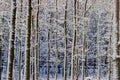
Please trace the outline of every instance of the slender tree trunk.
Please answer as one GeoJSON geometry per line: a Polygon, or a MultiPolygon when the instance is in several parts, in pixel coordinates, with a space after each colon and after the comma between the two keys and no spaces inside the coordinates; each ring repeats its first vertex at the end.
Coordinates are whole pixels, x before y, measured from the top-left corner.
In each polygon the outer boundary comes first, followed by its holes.
{"type": "MultiPolygon", "coordinates": [[[[18,69],[19,73],[18,74],[18,80],[21,80],[21,59],[22,55],[21,57],[22,53],[22,50],[21,52],[22,48],[22,30],[20,30],[20,41],[19,45],[20,43],[19,56],[18,69]]],[[[21,13],[20,20],[21,26],[19,27],[22,27],[22,10],[23,4],[22,6],[23,2],[22,0],[21,0],[21,4],[20,13],[21,13]]]]}
{"type": "Polygon", "coordinates": [[[21,44],[22,42],[20,40],[20,44],[19,55],[18,68],[18,80],[21,80],[21,56],[22,58],[21,54],[22,54],[21,48],[21,44]]]}
{"type": "Polygon", "coordinates": [[[74,58],[75,49],[76,37],[76,31],[74,26],[74,31],[73,35],[74,33],[73,38],[73,43],[72,47],[73,45],[72,49],[71,62],[71,80],[74,80],[74,62],[73,58],[74,58]]]}
{"type": "Polygon", "coordinates": [[[36,63],[36,47],[35,49],[36,45],[36,35],[35,22],[35,16],[33,12],[32,17],[32,18],[31,22],[32,20],[31,25],[31,38],[32,38],[31,42],[32,46],[31,47],[31,52],[30,50],[32,57],[32,61],[31,59],[32,63],[31,61],[32,65],[32,79],[35,80],[35,75],[36,65],[35,61],[36,63]]]}
{"type": "Polygon", "coordinates": [[[114,8],[114,12],[113,23],[112,32],[113,30],[112,35],[113,33],[112,38],[113,41],[112,42],[113,44],[112,45],[113,49],[112,47],[113,51],[113,80],[120,80],[120,55],[119,50],[120,44],[117,43],[120,43],[119,38],[119,0],[115,0],[114,3],[115,1],[114,8]]]}
{"type": "MultiPolygon", "coordinates": [[[[85,32],[86,35],[85,40],[86,38],[85,45],[85,77],[88,77],[89,73],[88,75],[88,52],[87,54],[88,46],[88,40],[87,42],[88,38],[88,34],[87,36],[88,29],[86,27],[85,32]]],[[[86,23],[87,24],[87,20],[85,21],[86,25],[85,23],[85,26],[87,26],[86,23]]]]}
{"type": "Polygon", "coordinates": [[[19,56],[18,69],[18,80],[21,80],[21,59],[22,55],[20,54],[22,54],[21,47],[22,42],[20,40],[20,47],[19,52],[19,56]]]}
{"type": "Polygon", "coordinates": [[[85,72],[84,74],[85,69],[84,71],[85,63],[85,15],[87,4],[88,0],[86,0],[85,3],[85,9],[83,15],[84,20],[83,21],[83,25],[84,23],[83,28],[83,40],[82,53],[82,80],[84,80],[84,76],[85,72]]]}
{"type": "Polygon", "coordinates": [[[58,31],[58,20],[57,22],[58,18],[58,0],[56,0],[56,42],[55,40],[56,44],[56,62],[55,67],[56,65],[55,76],[55,80],[57,80],[58,76],[58,36],[57,38],[58,34],[57,35],[58,31]]]}
{"type": "MultiPolygon", "coordinates": [[[[78,44],[79,38],[79,20],[77,19],[79,19],[78,15],[80,14],[79,11],[79,3],[80,2],[76,1],[76,23],[75,21],[76,27],[76,35],[75,33],[76,37],[76,46],[80,44],[78,44]]],[[[77,71],[75,72],[77,72],[76,76],[76,80],[79,80],[79,72],[80,68],[79,61],[79,49],[77,47],[76,51],[77,59],[76,63],[77,65],[77,71]]]]}
{"type": "Polygon", "coordinates": [[[83,25],[83,40],[82,53],[82,80],[84,80],[84,70],[85,60],[85,56],[84,58],[85,54],[84,56],[85,52],[85,30],[83,25]]]}
{"type": "Polygon", "coordinates": [[[50,27],[48,27],[48,48],[47,61],[47,80],[51,80],[49,79],[50,67],[50,34],[51,22],[51,14],[50,16],[50,27]]]}
{"type": "Polygon", "coordinates": [[[0,80],[3,78],[1,78],[2,76],[2,35],[0,33],[0,80]]]}
{"type": "Polygon", "coordinates": [[[50,39],[49,41],[50,37],[50,30],[48,28],[48,49],[47,62],[47,80],[49,80],[50,67],[50,39]]]}
{"type": "Polygon", "coordinates": [[[78,53],[78,48],[77,50],[77,69],[76,80],[79,80],[79,68],[80,70],[79,66],[80,68],[79,64],[79,60],[78,56],[79,58],[78,53]]]}
{"type": "Polygon", "coordinates": [[[109,57],[108,55],[109,59],[108,57],[109,62],[108,66],[109,70],[108,72],[109,80],[112,80],[112,58],[111,57],[112,53],[112,49],[111,46],[112,48],[111,44],[112,46],[111,37],[112,33],[112,29],[111,28],[113,27],[110,27],[110,33],[109,31],[110,36],[109,41],[109,57]]]}
{"type": "MultiPolygon", "coordinates": [[[[36,46],[35,59],[35,80],[39,80],[39,6],[38,7],[36,21],[36,36],[35,34],[36,42],[36,46]]],[[[40,1],[38,0],[38,6],[39,4],[40,6],[40,1]]]]}
{"type": "Polygon", "coordinates": [[[67,80],[67,53],[68,55],[67,48],[67,20],[66,22],[67,18],[67,9],[68,5],[67,7],[68,3],[68,0],[66,0],[65,10],[65,14],[64,19],[65,17],[64,21],[65,19],[64,23],[65,35],[65,51],[64,55],[65,53],[64,58],[64,80],[67,80]]]}
{"type": "Polygon", "coordinates": [[[76,39],[76,25],[77,27],[76,22],[76,0],[74,0],[74,17],[73,15],[74,19],[74,26],[73,39],[72,49],[71,62],[71,80],[74,80],[74,72],[75,74],[74,69],[74,62],[72,61],[74,61],[73,57],[74,59],[74,54],[76,50],[75,51],[76,39]]]}
{"type": "Polygon", "coordinates": [[[30,42],[31,34],[31,15],[32,9],[31,4],[31,0],[28,0],[28,8],[27,21],[27,34],[26,45],[25,58],[25,80],[30,80],[30,50],[31,46],[30,42]]]}
{"type": "Polygon", "coordinates": [[[101,67],[100,62],[101,64],[100,59],[100,55],[99,57],[100,53],[100,42],[99,44],[100,40],[99,42],[100,38],[100,34],[99,36],[100,30],[99,26],[100,28],[99,23],[98,21],[97,32],[97,60],[98,64],[97,67],[98,65],[97,74],[97,80],[100,80],[100,65],[101,67]]]}
{"type": "Polygon", "coordinates": [[[16,16],[16,9],[17,11],[16,4],[16,0],[12,0],[13,11],[12,12],[12,26],[10,32],[10,36],[9,40],[10,42],[9,47],[8,60],[7,73],[7,80],[13,80],[13,71],[14,57],[14,51],[15,37],[15,30],[16,16]]]}

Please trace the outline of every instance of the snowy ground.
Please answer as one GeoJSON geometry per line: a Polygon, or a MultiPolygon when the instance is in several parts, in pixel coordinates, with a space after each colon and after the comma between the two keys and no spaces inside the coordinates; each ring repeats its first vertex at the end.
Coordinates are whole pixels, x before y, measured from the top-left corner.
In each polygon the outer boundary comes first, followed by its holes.
{"type": "MultiPolygon", "coordinates": [[[[44,76],[40,76],[40,79],[39,80],[47,80],[47,76],[45,75],[44,76]]],[[[59,76],[57,80],[64,80],[63,77],[59,75],[59,76]]],[[[108,77],[107,76],[106,77],[102,77],[101,80],[108,80],[108,77]]],[[[2,80],[6,80],[6,78],[5,75],[2,75],[2,80]]],[[[95,78],[95,76],[91,76],[92,80],[98,80],[95,78]]],[[[52,78],[52,76],[50,76],[50,80],[55,80],[55,78],[52,78]]],[[[67,80],[71,80],[70,77],[67,78],[67,80]]],[[[79,80],[81,80],[81,77],[79,77],[79,80]]],[[[32,76],[30,80],[32,80],[32,76]]],[[[13,80],[17,80],[17,78],[13,80]]],[[[21,79],[24,80],[24,79],[21,79]]],[[[22,78],[23,78],[23,77],[22,78]]],[[[76,80],[76,79],[75,80],[76,80]]]]}
{"type": "MultiPolygon", "coordinates": [[[[96,73],[96,69],[94,72],[94,69],[89,69],[88,73],[89,71],[89,75],[87,75],[93,79],[91,80],[97,80],[96,77],[98,75],[94,74],[96,73]]],[[[43,70],[41,70],[40,74],[41,72],[40,76],[40,79],[38,80],[47,80],[47,77],[46,72],[43,68],[43,70]]],[[[102,69],[101,72],[101,80],[110,80],[108,79],[107,70],[106,73],[104,69],[104,72],[102,69]]],[[[60,74],[58,74],[58,79],[56,80],[64,80],[62,75],[62,71],[61,69],[60,74]]],[[[6,80],[6,71],[2,71],[4,72],[2,75],[2,80],[6,80]]],[[[13,72],[15,73],[14,75],[14,77],[15,75],[14,80],[18,80],[18,72],[13,72]]],[[[55,80],[55,79],[52,75],[52,73],[50,73],[50,80],[55,80]]],[[[21,75],[21,79],[24,80],[23,77],[24,79],[24,75],[21,75]]],[[[69,75],[67,80],[70,80],[70,76],[69,75]]],[[[32,78],[32,75],[30,80],[34,80],[32,78]]],[[[79,80],[81,80],[81,77],[80,75],[79,80]]],[[[81,71],[80,70],[80,74],[81,76],[81,71]]],[[[69,73],[68,72],[68,74],[69,74],[69,73]]],[[[76,80],[76,79],[75,78],[75,80],[76,80]]]]}
{"type": "MultiPolygon", "coordinates": [[[[47,80],[46,77],[43,77],[39,80],[47,80]]],[[[105,77],[100,80],[109,80],[107,79],[109,78],[105,77]]],[[[65,80],[62,78],[58,78],[58,80],[65,80]]],[[[50,80],[55,80],[55,78],[50,78],[50,80]]],[[[96,78],[92,78],[92,80],[98,80],[96,78]]],[[[69,77],[67,80],[71,80],[69,77]]],[[[81,80],[81,78],[78,79],[81,80]]],[[[76,80],[75,78],[74,80],[76,80]]]]}
{"type": "MultiPolygon", "coordinates": [[[[41,76],[39,80],[47,80],[47,76],[41,76]]],[[[56,80],[64,80],[63,77],[58,77],[58,79],[56,80]]],[[[102,78],[100,79],[102,80],[108,80],[108,78],[106,77],[102,78]]],[[[98,80],[96,78],[92,77],[91,76],[92,80],[98,80]]],[[[55,78],[50,77],[50,80],[55,80],[55,78]]],[[[6,79],[3,75],[2,80],[6,80],[6,79]]],[[[66,80],[70,80],[70,76],[69,78],[66,80]]],[[[78,79],[81,80],[81,78],[78,79]]],[[[32,78],[30,79],[32,80],[32,78]]],[[[16,78],[15,80],[17,80],[16,78]]],[[[23,78],[22,80],[24,80],[23,78]]],[[[75,80],[76,80],[76,79],[75,78],[75,80]]]]}

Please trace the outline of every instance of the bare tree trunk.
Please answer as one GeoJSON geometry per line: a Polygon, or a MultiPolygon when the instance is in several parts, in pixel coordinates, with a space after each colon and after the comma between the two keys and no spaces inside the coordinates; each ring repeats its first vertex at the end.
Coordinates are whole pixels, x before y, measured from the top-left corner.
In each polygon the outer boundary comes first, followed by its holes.
{"type": "Polygon", "coordinates": [[[55,63],[56,68],[55,75],[55,80],[57,80],[58,76],[58,36],[57,38],[58,34],[57,35],[58,31],[58,0],[56,0],[56,65],[55,63]]]}
{"type": "MultiPolygon", "coordinates": [[[[21,59],[22,55],[21,57],[22,53],[22,50],[21,52],[22,48],[22,30],[20,30],[20,41],[19,45],[20,43],[19,55],[18,68],[19,73],[18,74],[18,80],[21,80],[21,59]]],[[[19,27],[22,27],[22,13],[23,1],[21,0],[21,4],[20,8],[21,6],[20,10],[21,16],[20,15],[20,20],[21,26],[19,27]]]]}
{"type": "Polygon", "coordinates": [[[18,68],[18,80],[21,80],[21,59],[22,55],[21,57],[22,54],[22,50],[21,52],[22,47],[21,49],[22,45],[22,42],[20,40],[20,44],[19,55],[18,68]]]}
{"type": "Polygon", "coordinates": [[[65,17],[64,21],[65,19],[64,24],[65,36],[65,52],[64,55],[65,53],[64,58],[64,80],[67,80],[67,53],[68,55],[67,48],[67,20],[66,22],[67,16],[67,10],[68,0],[66,0],[65,10],[65,14],[64,19],[65,17]]]}
{"type": "Polygon", "coordinates": [[[31,15],[32,9],[31,4],[31,0],[28,0],[28,11],[27,18],[28,16],[27,21],[27,37],[26,42],[27,40],[26,45],[25,58],[25,80],[30,80],[30,50],[31,46],[30,42],[31,34],[31,15]]]}
{"type": "Polygon", "coordinates": [[[83,40],[82,53],[82,80],[84,80],[84,75],[85,75],[84,71],[85,71],[84,69],[85,65],[85,13],[87,9],[86,10],[88,0],[86,0],[85,3],[85,7],[83,15],[84,20],[83,21],[83,40]]]}
{"type": "Polygon", "coordinates": [[[76,41],[76,25],[77,27],[76,20],[76,0],[74,0],[74,9],[73,7],[74,11],[74,16],[73,14],[74,20],[74,25],[73,38],[73,43],[72,41],[73,45],[72,43],[72,49],[71,62],[71,80],[74,80],[74,54],[76,50],[75,51],[76,41]]]}
{"type": "Polygon", "coordinates": [[[112,44],[111,39],[112,33],[112,29],[111,28],[113,27],[110,27],[110,33],[109,31],[110,36],[109,41],[109,56],[108,54],[109,59],[108,57],[109,62],[108,67],[109,65],[108,69],[109,68],[108,74],[109,78],[109,80],[112,80],[112,76],[111,78],[112,74],[112,57],[111,59],[112,51],[112,47],[111,49],[112,45],[111,47],[112,44]]]}
{"type": "Polygon", "coordinates": [[[50,17],[50,27],[48,27],[48,48],[47,61],[47,80],[49,80],[50,67],[50,34],[51,22],[51,14],[50,17]]]}
{"type": "MultiPolygon", "coordinates": [[[[36,36],[35,34],[36,42],[36,46],[35,59],[35,80],[39,80],[39,59],[40,61],[39,56],[39,6],[38,7],[37,14],[36,20],[37,18],[36,23],[36,36]]],[[[39,5],[40,5],[40,1],[38,0],[38,5],[39,5]]]]}
{"type": "Polygon", "coordinates": [[[100,34],[99,36],[100,29],[99,26],[100,28],[99,23],[98,21],[97,32],[97,59],[98,63],[97,76],[97,80],[100,80],[100,65],[101,67],[100,62],[101,64],[100,59],[100,55],[99,57],[100,53],[100,42],[99,44],[100,40],[99,42],[100,38],[100,34]]]}
{"type": "Polygon", "coordinates": [[[49,80],[50,67],[50,39],[49,41],[50,37],[50,30],[48,28],[48,49],[47,62],[47,80],[49,80]]]}
{"type": "Polygon", "coordinates": [[[83,25],[83,40],[82,53],[82,80],[84,80],[84,71],[85,59],[85,54],[84,56],[85,52],[85,29],[83,25]]]}
{"type": "Polygon", "coordinates": [[[16,16],[16,9],[17,11],[16,4],[16,0],[12,0],[13,11],[12,12],[12,26],[10,32],[10,36],[9,40],[10,42],[9,47],[8,60],[7,73],[7,80],[13,80],[13,71],[14,57],[14,51],[15,37],[15,30],[16,16]]]}
{"type": "Polygon", "coordinates": [[[31,42],[32,46],[31,47],[31,52],[30,50],[32,57],[32,61],[31,59],[32,66],[31,70],[32,68],[32,80],[35,80],[35,72],[36,68],[35,70],[36,66],[36,62],[35,64],[36,60],[36,47],[35,49],[36,45],[36,31],[35,27],[36,29],[35,24],[35,16],[33,12],[32,17],[32,18],[31,22],[32,20],[31,25],[31,39],[32,37],[31,42]]]}
{"type": "Polygon", "coordinates": [[[0,33],[0,80],[2,79],[2,35],[0,33]]]}
{"type": "Polygon", "coordinates": [[[80,68],[79,64],[79,60],[78,56],[79,58],[78,53],[78,48],[77,50],[77,69],[76,80],[79,80],[79,68],[80,70],[79,66],[80,68]]]}
{"type": "Polygon", "coordinates": [[[21,80],[21,56],[22,58],[21,54],[22,56],[21,46],[22,42],[20,40],[20,46],[19,53],[18,66],[18,80],[21,80]]]}
{"type": "Polygon", "coordinates": [[[74,62],[73,58],[74,58],[75,47],[75,43],[76,39],[75,41],[76,35],[76,31],[74,26],[74,31],[73,35],[74,33],[73,38],[73,42],[72,49],[71,62],[71,80],[74,80],[74,62]]]}
{"type": "MultiPolygon", "coordinates": [[[[76,1],[76,21],[75,19],[76,23],[75,21],[76,27],[76,35],[75,33],[76,37],[76,46],[80,45],[78,44],[79,42],[79,20],[77,19],[79,19],[78,15],[80,14],[79,11],[79,3],[80,5],[79,1],[80,0],[76,1]]],[[[77,68],[76,66],[77,70],[76,73],[77,71],[76,76],[76,80],[79,80],[79,72],[80,68],[79,61],[79,48],[77,47],[76,49],[77,61],[76,60],[77,68]]]]}
{"type": "Polygon", "coordinates": [[[120,56],[119,49],[120,45],[119,36],[119,0],[115,0],[114,9],[114,15],[113,20],[113,24],[112,31],[113,29],[112,35],[113,33],[112,38],[113,41],[112,42],[113,44],[112,45],[113,49],[112,47],[113,51],[113,80],[120,80],[120,56]]]}

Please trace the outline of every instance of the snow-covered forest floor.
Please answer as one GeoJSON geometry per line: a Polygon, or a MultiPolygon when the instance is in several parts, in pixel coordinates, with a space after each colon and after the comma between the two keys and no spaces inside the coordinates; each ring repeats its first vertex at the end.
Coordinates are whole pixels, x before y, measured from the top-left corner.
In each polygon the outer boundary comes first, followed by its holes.
{"type": "MultiPolygon", "coordinates": [[[[44,68],[40,70],[39,80],[47,80],[47,77],[46,68],[44,68]]],[[[93,72],[98,70],[96,69],[97,70],[93,69],[89,69],[88,72],[89,73],[88,76],[89,77],[93,80],[97,80],[97,76],[96,78],[97,74],[97,73],[93,72]]],[[[108,76],[107,69],[106,70],[102,69],[101,72],[101,78],[100,76],[101,80],[108,80],[109,74],[108,76]]],[[[55,71],[53,70],[55,69],[51,69],[50,75],[49,73],[50,77],[49,80],[56,80],[55,78],[55,74],[51,71],[55,71]]],[[[59,74],[58,75],[57,80],[65,80],[64,79],[62,72],[62,69],[61,69],[59,74]]],[[[14,72],[14,80],[18,80],[18,72],[14,72]]],[[[3,73],[2,76],[2,80],[6,80],[6,73],[3,73]]],[[[80,75],[78,79],[81,80],[82,80],[81,75],[82,75],[80,70],[80,74],[78,75],[80,75]]],[[[72,80],[70,78],[72,77],[68,75],[67,76],[67,80],[72,80]]],[[[22,73],[21,78],[23,80],[24,80],[24,76],[22,73]]],[[[33,76],[32,74],[30,80],[33,80],[33,76]]],[[[74,76],[74,80],[76,80],[76,76],[74,76]]],[[[68,73],[69,75],[69,72],[68,73]]],[[[85,78],[86,78],[86,77],[85,76],[85,78]]]]}
{"type": "MultiPolygon", "coordinates": [[[[43,75],[45,76],[40,76],[40,79],[38,80],[47,80],[47,75],[43,75]]],[[[101,80],[108,80],[108,76],[104,77],[101,77],[101,80]]],[[[60,74],[59,77],[58,76],[57,80],[63,80],[63,78],[60,74]]],[[[97,80],[95,76],[93,76],[89,78],[93,79],[91,80],[97,80]]],[[[5,75],[2,75],[2,80],[6,80],[6,79],[5,75]]],[[[53,79],[51,75],[49,79],[50,80],[55,80],[54,76],[53,79]]],[[[67,80],[70,80],[70,77],[68,77],[67,80]]],[[[79,79],[80,80],[82,80],[80,76],[79,79]]],[[[32,76],[31,79],[32,80],[32,76]]],[[[17,80],[16,78],[15,80],[17,80]]],[[[22,80],[24,80],[23,78],[22,80]]],[[[75,78],[75,80],[76,80],[76,79],[75,78]]]]}

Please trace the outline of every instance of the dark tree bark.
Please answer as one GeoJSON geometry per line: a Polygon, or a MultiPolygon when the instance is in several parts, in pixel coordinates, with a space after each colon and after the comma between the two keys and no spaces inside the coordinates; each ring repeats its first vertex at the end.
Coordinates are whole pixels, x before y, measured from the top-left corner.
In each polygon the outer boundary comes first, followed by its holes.
{"type": "Polygon", "coordinates": [[[28,0],[28,9],[27,22],[27,40],[26,45],[27,47],[25,55],[25,80],[30,80],[30,50],[31,46],[30,42],[31,34],[31,18],[32,14],[30,13],[32,13],[31,0],[28,0]]]}
{"type": "Polygon", "coordinates": [[[67,16],[67,12],[68,4],[68,0],[66,0],[65,10],[64,21],[65,19],[64,24],[64,28],[65,32],[64,30],[65,34],[65,50],[64,63],[64,80],[67,80],[67,54],[68,56],[67,47],[67,20],[66,22],[67,16]]]}
{"type": "Polygon", "coordinates": [[[1,80],[2,72],[2,37],[1,39],[2,35],[0,35],[0,80],[1,80]]]}

